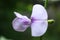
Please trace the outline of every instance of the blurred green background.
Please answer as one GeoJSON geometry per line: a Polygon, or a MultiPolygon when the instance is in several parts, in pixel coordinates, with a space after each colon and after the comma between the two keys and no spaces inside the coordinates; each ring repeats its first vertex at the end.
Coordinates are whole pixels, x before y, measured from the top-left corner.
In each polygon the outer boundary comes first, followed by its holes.
{"type": "MultiPolygon", "coordinates": [[[[6,40],[40,40],[40,37],[32,37],[31,34],[30,28],[29,28],[24,32],[16,32],[12,27],[12,21],[15,17],[14,13],[12,12],[16,11],[24,15],[27,15],[29,18],[32,12],[32,6],[35,4],[40,4],[44,6],[44,1],[42,0],[0,0],[0,40],[4,40],[1,38],[3,38],[6,40]],[[5,38],[6,38],[7,39],[5,39],[5,38]]],[[[53,24],[49,24],[47,32],[42,36],[42,40],[60,40],[60,1],[48,1],[47,7],[47,11],[48,13],[49,19],[54,19],[55,21],[53,24]]]]}

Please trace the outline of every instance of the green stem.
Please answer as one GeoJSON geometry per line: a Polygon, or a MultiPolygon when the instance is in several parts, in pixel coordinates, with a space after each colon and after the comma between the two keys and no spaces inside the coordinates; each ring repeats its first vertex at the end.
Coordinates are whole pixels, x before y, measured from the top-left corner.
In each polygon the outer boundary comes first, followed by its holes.
{"type": "Polygon", "coordinates": [[[32,37],[32,40],[40,40],[40,37],[32,37]]]}
{"type": "Polygon", "coordinates": [[[42,37],[41,35],[40,40],[42,40],[43,35],[42,37]]]}
{"type": "Polygon", "coordinates": [[[48,0],[46,0],[44,4],[44,7],[47,8],[48,0]]]}
{"type": "Polygon", "coordinates": [[[51,24],[55,22],[55,20],[51,19],[47,21],[49,22],[47,23],[51,24]]]}
{"type": "Polygon", "coordinates": [[[47,21],[50,22],[54,21],[55,20],[51,19],[49,20],[47,21]]]}

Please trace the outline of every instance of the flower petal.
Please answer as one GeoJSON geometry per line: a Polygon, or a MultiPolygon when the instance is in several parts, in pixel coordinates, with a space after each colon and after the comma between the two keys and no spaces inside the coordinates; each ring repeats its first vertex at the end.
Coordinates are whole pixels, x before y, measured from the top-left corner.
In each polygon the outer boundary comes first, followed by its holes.
{"type": "Polygon", "coordinates": [[[16,17],[13,21],[12,24],[12,25],[14,29],[15,30],[21,32],[23,32],[30,26],[28,25],[29,23],[29,21],[26,22],[28,22],[27,24],[23,23],[27,21],[25,20],[26,19],[16,17]]]}
{"type": "Polygon", "coordinates": [[[48,26],[48,22],[46,21],[35,21],[34,24],[33,22],[31,26],[32,36],[36,37],[41,36],[46,32],[48,26]]]}
{"type": "Polygon", "coordinates": [[[24,16],[20,14],[21,13],[15,12],[13,13],[17,16],[15,17],[22,18],[24,16]]]}
{"type": "Polygon", "coordinates": [[[32,24],[31,25],[32,36],[36,37],[41,36],[46,32],[48,25],[48,20],[47,22],[48,17],[47,13],[45,9],[42,5],[37,4],[33,6],[33,9],[31,17],[32,24]],[[32,18],[33,18],[33,19],[32,20],[32,18]]]}
{"type": "Polygon", "coordinates": [[[35,17],[37,19],[47,19],[48,18],[46,9],[41,5],[39,4],[37,4],[33,6],[32,14],[31,17],[35,17]]]}

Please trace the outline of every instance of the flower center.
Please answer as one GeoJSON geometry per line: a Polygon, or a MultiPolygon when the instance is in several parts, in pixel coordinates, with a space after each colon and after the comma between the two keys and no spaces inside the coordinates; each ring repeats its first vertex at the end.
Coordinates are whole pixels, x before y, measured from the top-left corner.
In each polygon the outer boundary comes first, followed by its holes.
{"type": "Polygon", "coordinates": [[[25,24],[23,25],[29,25],[29,22],[27,21],[22,22],[25,24]]]}
{"type": "Polygon", "coordinates": [[[37,20],[39,19],[35,19],[33,16],[31,19],[31,23],[32,23],[37,20]]]}

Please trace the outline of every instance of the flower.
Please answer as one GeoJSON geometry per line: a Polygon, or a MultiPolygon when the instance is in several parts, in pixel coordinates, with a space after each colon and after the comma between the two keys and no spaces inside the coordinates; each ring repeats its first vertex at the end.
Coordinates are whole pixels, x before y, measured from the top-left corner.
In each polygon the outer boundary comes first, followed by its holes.
{"type": "Polygon", "coordinates": [[[16,17],[13,21],[12,23],[13,27],[16,31],[24,32],[29,26],[31,20],[27,18],[29,17],[25,16],[24,16],[16,12],[14,12],[16,16],[16,17]]]}
{"type": "Polygon", "coordinates": [[[47,22],[48,18],[47,11],[46,10],[43,6],[39,4],[35,4],[33,7],[32,14],[31,15],[31,19],[30,19],[26,16],[20,14],[16,12],[14,12],[16,16],[16,17],[13,21],[12,23],[13,27],[16,31],[23,32],[30,26],[31,26],[31,32],[32,36],[36,37],[41,36],[45,33],[48,27],[48,20],[47,22]]]}

